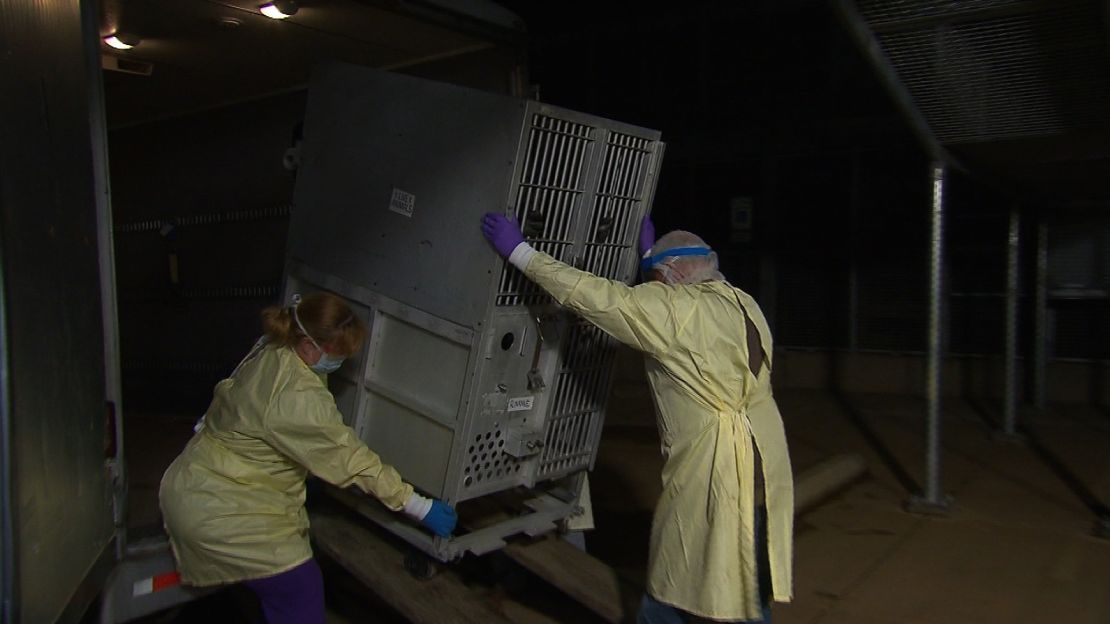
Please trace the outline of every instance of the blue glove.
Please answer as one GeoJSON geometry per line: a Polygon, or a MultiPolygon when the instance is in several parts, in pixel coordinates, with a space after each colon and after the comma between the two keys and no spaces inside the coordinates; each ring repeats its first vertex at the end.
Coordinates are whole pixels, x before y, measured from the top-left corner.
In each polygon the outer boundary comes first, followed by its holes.
{"type": "Polygon", "coordinates": [[[449,537],[456,526],[457,520],[457,515],[454,509],[449,505],[437,499],[433,500],[431,508],[421,521],[422,524],[440,537],[449,537]]]}
{"type": "Polygon", "coordinates": [[[655,227],[649,215],[645,215],[642,222],[639,238],[639,251],[641,256],[647,253],[652,247],[655,241],[655,227]]]}
{"type": "Polygon", "coordinates": [[[508,218],[501,214],[490,212],[483,216],[481,228],[485,237],[502,257],[507,259],[515,248],[524,241],[520,227],[515,218],[508,218]]]}

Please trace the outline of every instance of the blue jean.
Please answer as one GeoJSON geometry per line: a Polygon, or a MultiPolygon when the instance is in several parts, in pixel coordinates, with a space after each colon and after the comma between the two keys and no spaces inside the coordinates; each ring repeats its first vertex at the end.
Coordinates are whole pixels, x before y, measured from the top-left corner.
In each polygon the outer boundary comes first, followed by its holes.
{"type": "Polygon", "coordinates": [[[260,601],[267,624],[325,624],[325,607],[322,574],[317,562],[312,558],[296,567],[271,577],[246,581],[244,584],[256,593],[260,601]]]}
{"type": "MultiPolygon", "coordinates": [[[[702,622],[721,622],[717,620],[709,620],[698,617],[669,605],[659,602],[646,593],[642,597],[639,613],[637,617],[637,624],[692,624],[702,622]]],[[[771,624],[771,609],[769,604],[763,604],[762,619],[756,620],[735,621],[755,624],[771,624]]]]}
{"type": "MultiPolygon", "coordinates": [[[[755,539],[755,549],[757,557],[757,571],[762,612],[761,620],[745,620],[754,624],[771,624],[770,592],[771,586],[766,527],[766,509],[762,505],[756,508],[754,527],[755,539]]],[[[662,603],[645,592],[641,602],[636,624],[691,624],[699,622],[717,622],[717,620],[707,620],[681,610],[673,606],[662,603]]]]}

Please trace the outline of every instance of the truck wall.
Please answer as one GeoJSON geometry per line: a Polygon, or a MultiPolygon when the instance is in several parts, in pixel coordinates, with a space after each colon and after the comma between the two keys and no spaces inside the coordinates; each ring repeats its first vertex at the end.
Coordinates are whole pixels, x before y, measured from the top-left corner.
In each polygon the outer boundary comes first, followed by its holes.
{"type": "Polygon", "coordinates": [[[96,87],[83,44],[81,2],[29,2],[0,1],[0,38],[5,52],[0,74],[0,136],[6,137],[0,156],[0,251],[3,366],[4,484],[11,498],[2,505],[8,529],[4,546],[5,622],[48,622],[77,618],[93,595],[78,592],[84,581],[98,575],[98,563],[112,562],[112,492],[105,466],[106,417],[105,380],[90,101],[96,87]]]}

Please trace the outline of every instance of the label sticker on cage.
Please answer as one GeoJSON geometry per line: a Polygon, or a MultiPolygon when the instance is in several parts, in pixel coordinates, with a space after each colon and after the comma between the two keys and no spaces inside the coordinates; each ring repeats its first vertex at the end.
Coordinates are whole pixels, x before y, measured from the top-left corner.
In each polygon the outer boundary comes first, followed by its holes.
{"type": "Polygon", "coordinates": [[[509,398],[507,409],[508,412],[521,411],[527,411],[533,409],[534,400],[534,396],[529,396],[525,397],[509,398]]]}
{"type": "Polygon", "coordinates": [[[413,214],[415,201],[415,195],[397,188],[393,188],[389,208],[392,211],[405,216],[411,218],[413,214]]]}

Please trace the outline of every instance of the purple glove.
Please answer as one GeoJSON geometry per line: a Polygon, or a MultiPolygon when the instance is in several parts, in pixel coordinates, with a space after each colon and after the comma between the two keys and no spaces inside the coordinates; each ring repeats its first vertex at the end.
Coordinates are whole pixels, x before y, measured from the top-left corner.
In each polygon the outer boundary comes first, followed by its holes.
{"type": "Polygon", "coordinates": [[[520,227],[515,218],[508,218],[501,214],[490,212],[483,216],[481,228],[485,237],[502,257],[507,259],[515,248],[524,241],[520,227]]]}
{"type": "Polygon", "coordinates": [[[639,238],[639,251],[642,256],[650,250],[654,244],[655,240],[655,227],[649,215],[645,215],[642,222],[639,238]]]}

